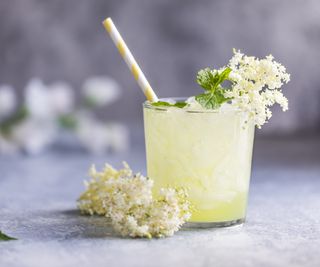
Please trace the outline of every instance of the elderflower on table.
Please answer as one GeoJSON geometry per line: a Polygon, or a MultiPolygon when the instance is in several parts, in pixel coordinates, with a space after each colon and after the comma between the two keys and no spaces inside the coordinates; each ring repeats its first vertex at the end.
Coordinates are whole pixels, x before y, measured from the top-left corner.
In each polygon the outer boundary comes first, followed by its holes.
{"type": "Polygon", "coordinates": [[[104,215],[110,219],[115,230],[123,236],[138,237],[153,237],[172,236],[175,232],[179,230],[183,223],[189,219],[191,215],[189,210],[190,204],[187,198],[186,192],[182,189],[164,188],[160,190],[158,199],[154,199],[152,193],[153,181],[150,179],[141,175],[140,173],[134,174],[127,164],[124,162],[124,168],[118,171],[108,164],[102,172],[97,172],[94,166],[90,171],[91,180],[86,183],[87,190],[81,195],[78,201],[79,208],[83,212],[91,215],[95,214],[104,215]]]}

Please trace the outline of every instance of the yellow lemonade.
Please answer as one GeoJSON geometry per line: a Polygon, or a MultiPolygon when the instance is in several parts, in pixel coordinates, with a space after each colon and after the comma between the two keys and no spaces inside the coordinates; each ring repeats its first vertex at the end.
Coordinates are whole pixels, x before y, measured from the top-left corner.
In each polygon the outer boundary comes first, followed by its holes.
{"type": "Polygon", "coordinates": [[[224,225],[242,222],[245,218],[251,168],[251,163],[254,134],[254,123],[250,120],[246,120],[244,113],[233,109],[219,110],[188,110],[188,108],[162,107],[155,107],[145,102],[144,107],[144,118],[147,164],[147,175],[155,181],[154,194],[158,192],[161,187],[184,187],[188,189],[189,199],[193,205],[194,210],[190,221],[200,223],[214,223],[224,225]]]}

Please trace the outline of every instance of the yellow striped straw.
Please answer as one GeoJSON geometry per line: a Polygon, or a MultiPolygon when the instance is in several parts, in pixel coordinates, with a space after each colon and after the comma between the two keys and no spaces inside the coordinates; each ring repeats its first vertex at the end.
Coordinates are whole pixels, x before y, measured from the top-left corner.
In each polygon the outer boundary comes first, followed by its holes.
{"type": "Polygon", "coordinates": [[[134,77],[148,100],[152,102],[157,102],[158,98],[154,92],[142,71],[124,41],[114,24],[110,17],[108,18],[103,21],[103,24],[106,30],[109,34],[114,43],[118,49],[120,54],[130,69],[134,77]]]}

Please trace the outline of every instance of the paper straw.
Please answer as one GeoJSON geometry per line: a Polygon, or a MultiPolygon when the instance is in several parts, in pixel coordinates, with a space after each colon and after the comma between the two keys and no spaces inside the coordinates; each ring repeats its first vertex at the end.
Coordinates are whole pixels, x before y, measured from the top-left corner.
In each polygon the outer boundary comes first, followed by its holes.
{"type": "Polygon", "coordinates": [[[157,102],[158,98],[154,92],[142,71],[124,41],[114,24],[110,17],[108,18],[103,21],[103,24],[106,30],[109,34],[114,43],[118,49],[120,54],[124,60],[131,71],[134,77],[148,100],[152,102],[157,102]]]}

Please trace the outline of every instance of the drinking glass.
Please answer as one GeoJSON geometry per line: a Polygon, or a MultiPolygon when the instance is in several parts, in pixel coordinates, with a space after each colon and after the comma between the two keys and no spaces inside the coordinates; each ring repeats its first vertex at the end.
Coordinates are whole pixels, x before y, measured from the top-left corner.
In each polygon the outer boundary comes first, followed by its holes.
{"type": "MultiPolygon", "coordinates": [[[[181,187],[186,188],[193,207],[192,216],[188,225],[192,227],[213,227],[228,226],[243,223],[245,219],[251,171],[252,152],[254,137],[254,122],[243,112],[234,108],[227,104],[225,109],[217,110],[191,110],[183,108],[153,106],[149,102],[145,102],[143,106],[147,167],[147,176],[154,180],[154,192],[155,196],[161,187],[181,187]]],[[[175,98],[179,101],[186,99],[175,98]]]]}

